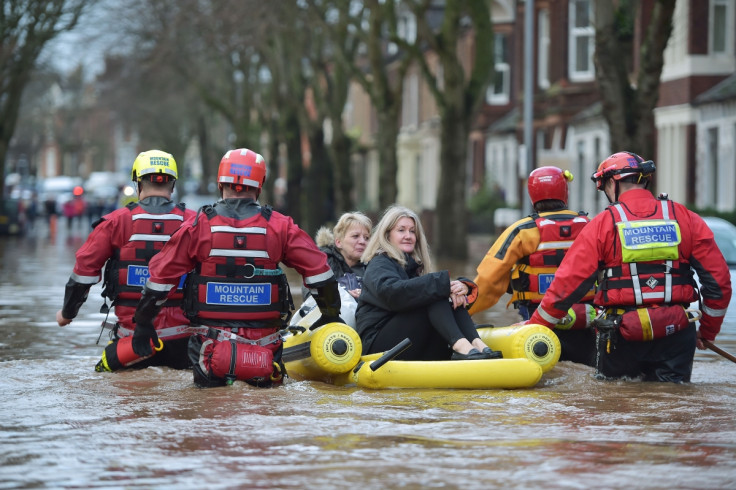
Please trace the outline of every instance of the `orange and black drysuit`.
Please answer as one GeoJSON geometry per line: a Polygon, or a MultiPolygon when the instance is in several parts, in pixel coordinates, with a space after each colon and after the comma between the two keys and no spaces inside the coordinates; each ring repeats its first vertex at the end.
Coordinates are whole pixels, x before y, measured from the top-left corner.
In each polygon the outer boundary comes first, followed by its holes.
{"type": "MultiPolygon", "coordinates": [[[[554,211],[535,213],[518,221],[506,229],[489,250],[479,265],[474,282],[478,285],[478,299],[468,312],[472,315],[494,306],[505,292],[511,293],[509,304],[514,304],[524,320],[528,320],[541,301],[565,255],[575,239],[590,220],[585,213],[562,209],[554,211]]],[[[562,347],[561,359],[592,365],[593,332],[589,328],[593,310],[590,303],[593,298],[592,287],[571,309],[575,319],[556,326],[555,331],[560,339],[562,347]]]]}
{"type": "MultiPolygon", "coordinates": [[[[76,254],[76,263],[66,287],[62,316],[69,319],[75,318],[87,297],[90,287],[101,280],[103,265],[105,269],[104,277],[103,296],[111,300],[117,320],[113,335],[115,339],[133,336],[134,328],[133,315],[148,275],[148,264],[151,258],[160,251],[170,237],[186,220],[194,217],[194,212],[164,197],[152,196],[112,212],[93,224],[93,230],[76,254]]],[[[168,303],[154,323],[158,337],[165,342],[165,353],[135,365],[140,368],[149,365],[165,365],[178,368],[185,368],[189,366],[186,350],[188,320],[180,307],[181,292],[172,296],[172,303],[168,303]]],[[[107,355],[114,355],[115,345],[109,345],[97,370],[112,370],[123,368],[107,355]]]]}
{"type": "MultiPolygon", "coordinates": [[[[205,206],[198,213],[196,219],[182,227],[150,264],[150,276],[136,314],[138,324],[148,324],[156,315],[163,300],[172,297],[180,276],[188,272],[184,290],[184,308],[194,327],[208,330],[190,339],[190,354],[195,370],[195,383],[202,386],[222,385],[230,380],[214,374],[203,359],[211,340],[222,340],[222,332],[232,334],[270,350],[277,365],[273,375],[280,374],[281,341],[277,334],[287,321],[292,308],[287,278],[279,267],[280,263],[295,269],[303,277],[304,285],[311,290],[325,321],[339,321],[340,298],[335,277],[327,262],[326,257],[307,234],[296,225],[291,218],[249,199],[224,199],[211,206],[205,206]]],[[[268,381],[256,385],[270,385],[268,381]]]]}
{"type": "Polygon", "coordinates": [[[605,311],[599,320],[596,362],[599,377],[643,376],[648,380],[683,382],[690,379],[696,340],[696,330],[686,310],[698,295],[691,268],[698,272],[703,303],[700,324],[700,337],[712,341],[719,331],[731,297],[730,274],[726,263],[714,240],[712,232],[701,218],[680,204],[664,199],[658,199],[645,189],[633,189],[621,194],[619,202],[614,203],[593,219],[579,235],[556,274],[556,278],[530,321],[552,327],[564,317],[570,305],[578,301],[593,284],[598,283],[594,303],[605,311]]]}

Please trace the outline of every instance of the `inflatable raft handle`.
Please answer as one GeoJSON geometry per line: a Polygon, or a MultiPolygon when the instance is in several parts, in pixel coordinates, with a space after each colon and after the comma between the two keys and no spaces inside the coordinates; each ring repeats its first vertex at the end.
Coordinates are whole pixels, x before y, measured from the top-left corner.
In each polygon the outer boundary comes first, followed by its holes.
{"type": "Polygon", "coordinates": [[[373,371],[375,371],[410,347],[413,344],[409,338],[406,338],[391,349],[387,351],[380,357],[369,365],[370,369],[373,371]]]}

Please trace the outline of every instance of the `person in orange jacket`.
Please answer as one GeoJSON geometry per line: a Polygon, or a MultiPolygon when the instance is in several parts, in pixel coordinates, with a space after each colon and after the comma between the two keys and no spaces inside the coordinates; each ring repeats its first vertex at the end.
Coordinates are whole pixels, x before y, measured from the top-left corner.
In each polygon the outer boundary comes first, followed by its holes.
{"type": "Polygon", "coordinates": [[[583,229],[566,255],[542,301],[529,321],[553,327],[562,320],[570,306],[580,300],[593,285],[597,283],[594,302],[602,311],[594,322],[596,329],[596,378],[603,379],[641,377],[644,381],[690,382],[695,348],[705,349],[701,339],[712,341],[719,332],[732,294],[729,269],[710,229],[700,216],[663,194],[656,198],[647,189],[656,165],[636,154],[624,151],[613,154],[602,162],[592,177],[598,189],[604,192],[611,204],[583,229]],[[699,314],[687,309],[698,297],[692,269],[698,272],[703,304],[699,330],[694,326],[699,314]]]}
{"type": "MultiPolygon", "coordinates": [[[[534,213],[509,226],[494,243],[477,268],[477,274],[474,281],[478,286],[478,298],[469,311],[471,315],[485,310],[495,305],[506,291],[511,293],[510,302],[519,312],[523,320],[528,320],[539,304],[565,254],[582,229],[590,221],[586,213],[567,210],[568,184],[574,178],[570,172],[553,166],[546,166],[535,169],[530,173],[527,186],[534,213]]],[[[555,332],[560,340],[562,349],[560,360],[568,360],[593,366],[594,333],[589,324],[595,313],[590,302],[594,296],[591,289],[581,298],[581,302],[572,306],[567,321],[556,325],[555,332]]]]}

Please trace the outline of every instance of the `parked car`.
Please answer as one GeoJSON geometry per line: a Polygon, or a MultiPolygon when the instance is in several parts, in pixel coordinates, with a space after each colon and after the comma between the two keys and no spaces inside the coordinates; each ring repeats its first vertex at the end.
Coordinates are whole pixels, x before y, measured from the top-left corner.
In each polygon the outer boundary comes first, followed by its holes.
{"type": "MultiPolygon", "coordinates": [[[[730,271],[732,287],[736,287],[735,276],[736,278],[736,226],[730,222],[721,218],[715,217],[703,217],[704,220],[714,234],[714,238],[728,265],[730,271]]],[[[726,316],[724,321],[724,325],[732,325],[736,324],[736,306],[730,306],[727,311],[726,316]]],[[[691,304],[691,308],[698,308],[698,303],[696,302],[691,304]]],[[[699,285],[699,279],[696,274],[695,278],[699,285]]],[[[733,298],[731,304],[735,304],[733,298]]]]}
{"type": "Polygon", "coordinates": [[[0,235],[16,235],[23,234],[25,229],[25,219],[22,200],[17,199],[7,198],[0,201],[0,235]]]}
{"type": "Polygon", "coordinates": [[[725,259],[731,269],[736,269],[736,226],[729,221],[716,217],[703,217],[704,220],[714,234],[715,240],[725,259]]]}

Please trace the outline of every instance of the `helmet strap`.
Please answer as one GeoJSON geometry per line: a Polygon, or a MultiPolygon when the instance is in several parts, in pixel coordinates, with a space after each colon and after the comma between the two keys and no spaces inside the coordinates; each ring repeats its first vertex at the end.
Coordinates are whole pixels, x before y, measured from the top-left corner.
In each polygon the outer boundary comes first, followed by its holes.
{"type": "MultiPolygon", "coordinates": [[[[608,192],[606,191],[606,187],[609,179],[601,179],[602,184],[600,190],[602,190],[607,199],[609,203],[609,204],[613,204],[615,201],[610,198],[608,192]]],[[[615,186],[615,197],[617,201],[618,198],[618,182],[614,180],[615,186]]]]}
{"type": "Polygon", "coordinates": [[[620,201],[619,200],[620,187],[620,183],[619,181],[614,179],[615,190],[614,193],[615,201],[614,201],[611,203],[620,201]]]}

